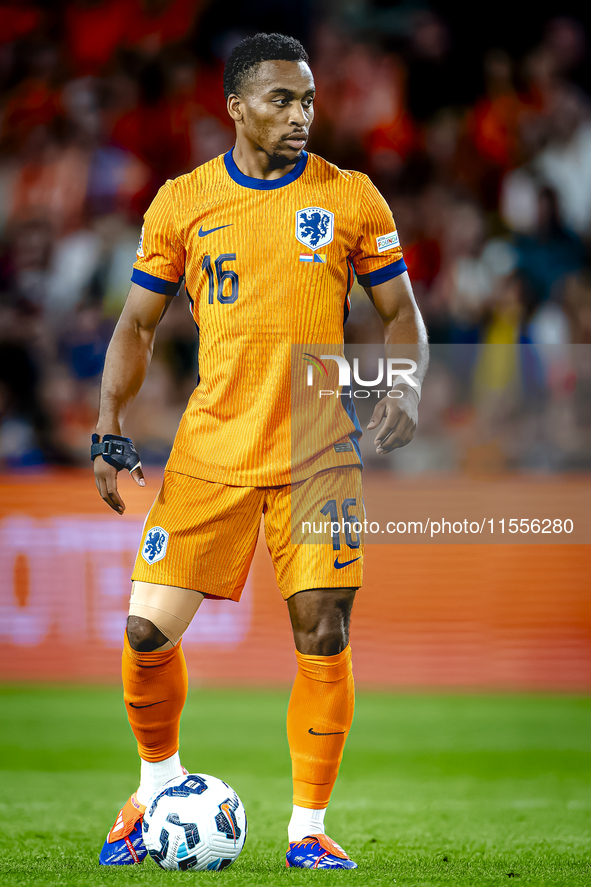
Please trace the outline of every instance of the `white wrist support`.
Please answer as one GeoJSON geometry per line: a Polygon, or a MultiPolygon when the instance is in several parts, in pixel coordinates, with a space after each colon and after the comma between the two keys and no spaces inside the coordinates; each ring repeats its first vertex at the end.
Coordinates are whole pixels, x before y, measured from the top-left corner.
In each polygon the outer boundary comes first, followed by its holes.
{"type": "Polygon", "coordinates": [[[408,380],[401,376],[399,376],[394,379],[391,391],[397,388],[401,385],[407,389],[412,390],[417,396],[419,402],[421,398],[421,394],[422,386],[420,381],[416,379],[416,387],[408,385],[408,380]]]}

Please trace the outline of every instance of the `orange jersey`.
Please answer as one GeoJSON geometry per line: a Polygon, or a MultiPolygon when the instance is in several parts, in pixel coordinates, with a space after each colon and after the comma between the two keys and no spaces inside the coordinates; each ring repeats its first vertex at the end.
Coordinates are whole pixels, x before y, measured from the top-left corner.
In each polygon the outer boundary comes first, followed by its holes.
{"type": "MultiPolygon", "coordinates": [[[[308,421],[300,409],[296,434],[292,417],[292,345],[331,345],[333,353],[342,353],[343,328],[349,309],[349,293],[355,271],[362,285],[380,284],[406,270],[391,209],[366,175],[353,171],[343,171],[319,157],[305,152],[291,172],[279,179],[261,180],[241,174],[229,152],[166,184],[160,190],[146,214],[132,280],[143,287],[164,294],[177,294],[184,278],[192,315],[199,330],[199,379],[180,424],[167,469],[211,481],[240,486],[272,486],[292,483],[328,468],[361,463],[357,439],[361,433],[352,405],[339,398],[323,404],[322,421],[308,421]]],[[[336,388],[337,381],[328,379],[326,387],[336,388]]]]}

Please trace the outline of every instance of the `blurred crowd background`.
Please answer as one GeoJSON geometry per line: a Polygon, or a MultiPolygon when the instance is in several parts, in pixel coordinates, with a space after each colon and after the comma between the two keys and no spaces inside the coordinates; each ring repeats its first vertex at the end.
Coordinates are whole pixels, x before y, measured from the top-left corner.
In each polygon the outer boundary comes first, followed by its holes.
{"type": "MultiPolygon", "coordinates": [[[[248,3],[197,0],[1,0],[0,5],[0,468],[87,464],[89,437],[96,420],[100,376],[108,342],[127,294],[143,214],[160,185],[229,149],[234,139],[221,88],[224,61],[238,40],[259,30],[283,32],[301,38],[309,52],[317,86],[316,115],[308,148],[340,166],[368,172],[393,208],[413,286],[433,343],[465,349],[533,343],[548,346],[559,359],[541,361],[550,412],[521,438],[523,455],[547,432],[551,442],[533,468],[589,468],[591,367],[588,359],[566,360],[567,346],[591,344],[591,35],[584,22],[584,7],[545,13],[543,4],[522,23],[509,17],[510,4],[461,11],[452,4],[358,0],[252,0],[248,3]]],[[[151,372],[127,428],[147,462],[164,462],[180,416],[197,377],[197,341],[185,298],[178,298],[161,324],[151,372]]],[[[465,430],[469,409],[457,410],[448,373],[431,373],[432,394],[425,398],[426,431],[437,443],[442,427],[465,430]]],[[[380,322],[362,290],[356,287],[345,337],[352,343],[380,342],[380,322]]],[[[512,410],[511,441],[491,452],[478,438],[474,444],[498,468],[521,464],[515,445],[516,399],[504,399],[503,416],[512,410]]],[[[485,372],[493,395],[508,388],[505,357],[485,372]]],[[[527,399],[527,370],[512,369],[527,399]]],[[[486,422],[494,426],[501,414],[489,409],[486,422]]]]}

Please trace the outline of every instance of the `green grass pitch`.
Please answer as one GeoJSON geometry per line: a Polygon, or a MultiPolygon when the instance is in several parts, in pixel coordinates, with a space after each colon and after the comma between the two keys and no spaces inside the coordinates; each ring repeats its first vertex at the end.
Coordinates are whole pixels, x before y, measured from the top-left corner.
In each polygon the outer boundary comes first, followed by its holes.
{"type": "Polygon", "coordinates": [[[0,885],[159,885],[197,882],[258,887],[293,884],[412,885],[582,884],[591,882],[591,700],[578,697],[519,695],[415,695],[359,692],[356,716],[327,819],[327,831],[348,850],[360,867],[354,872],[314,872],[285,869],[286,826],[291,806],[288,752],[284,724],[288,692],[241,690],[191,690],[182,725],[182,760],[187,768],[220,776],[238,790],[249,816],[249,836],[241,858],[224,873],[165,873],[148,858],[141,867],[99,868],[96,856],[118,809],[137,785],[138,768],[135,748],[117,688],[4,686],[0,691],[0,885]]]}

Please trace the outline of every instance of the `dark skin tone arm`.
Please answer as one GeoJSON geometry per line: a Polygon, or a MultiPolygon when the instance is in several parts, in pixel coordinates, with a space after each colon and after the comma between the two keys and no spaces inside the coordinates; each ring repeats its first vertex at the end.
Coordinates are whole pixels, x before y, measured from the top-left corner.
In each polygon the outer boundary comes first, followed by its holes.
{"type": "MultiPolygon", "coordinates": [[[[127,300],[111,340],[106,357],[101,388],[100,408],[96,431],[101,437],[106,433],[122,435],[123,421],[128,407],[139,391],[144,381],[152,356],[156,328],[174,297],[154,293],[134,283],[131,287],[127,300]]],[[[95,482],[100,495],[113,510],[120,514],[124,513],[125,505],[117,489],[117,470],[101,457],[94,459],[95,482]]],[[[138,485],[144,486],[145,482],[141,467],[130,473],[138,485]]]]}
{"type": "MultiPolygon", "coordinates": [[[[366,292],[379,314],[384,327],[386,357],[414,359],[417,365],[416,377],[421,384],[428,366],[428,343],[426,329],[414,297],[407,271],[402,274],[381,284],[366,288],[366,292]]],[[[368,426],[368,430],[374,429],[381,424],[374,441],[377,454],[384,454],[409,443],[414,436],[418,419],[418,395],[410,385],[400,383],[394,386],[404,392],[403,397],[395,399],[386,396],[377,403],[368,426]]]]}

